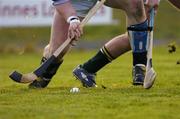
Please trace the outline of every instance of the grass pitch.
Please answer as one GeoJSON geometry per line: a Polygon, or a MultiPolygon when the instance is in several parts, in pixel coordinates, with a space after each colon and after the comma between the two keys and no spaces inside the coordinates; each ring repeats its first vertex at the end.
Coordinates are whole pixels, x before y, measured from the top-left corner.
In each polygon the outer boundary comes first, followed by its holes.
{"type": "Polygon", "coordinates": [[[162,47],[160,48],[155,48],[153,56],[153,61],[154,67],[158,74],[157,79],[154,86],[149,90],[144,89],[140,86],[132,86],[131,81],[131,66],[132,62],[131,53],[128,53],[108,65],[97,74],[97,83],[100,87],[88,89],[82,87],[78,81],[74,79],[71,72],[77,65],[85,61],[96,53],[93,51],[72,51],[65,57],[65,61],[59,71],[50,84],[47,89],[28,89],[26,84],[17,84],[8,78],[8,75],[14,68],[24,73],[30,72],[39,65],[40,55],[38,54],[25,54],[21,55],[11,54],[1,54],[0,63],[0,119],[76,119],[146,119],[180,119],[180,65],[176,64],[177,60],[180,60],[180,51],[170,54],[168,52],[166,47],[162,47]],[[74,86],[80,87],[80,93],[73,94],[68,91],[74,86]],[[107,89],[101,88],[101,85],[105,85],[107,89]]]}

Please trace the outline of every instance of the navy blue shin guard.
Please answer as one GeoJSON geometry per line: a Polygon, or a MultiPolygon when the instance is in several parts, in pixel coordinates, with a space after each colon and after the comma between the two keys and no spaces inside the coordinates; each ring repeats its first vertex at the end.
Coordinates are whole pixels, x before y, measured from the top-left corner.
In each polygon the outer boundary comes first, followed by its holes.
{"type": "Polygon", "coordinates": [[[148,20],[146,20],[146,21],[140,24],[132,25],[128,27],[128,32],[130,37],[131,43],[130,41],[133,54],[133,65],[135,66],[137,64],[142,64],[146,65],[147,61],[147,56],[148,42],[149,44],[148,37],[148,31],[149,29],[148,24],[148,20]]]}

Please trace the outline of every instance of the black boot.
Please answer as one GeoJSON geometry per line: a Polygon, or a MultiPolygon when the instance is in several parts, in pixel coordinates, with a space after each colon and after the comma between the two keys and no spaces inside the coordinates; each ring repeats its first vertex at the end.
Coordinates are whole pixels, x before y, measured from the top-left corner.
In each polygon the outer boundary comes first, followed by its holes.
{"type": "Polygon", "coordinates": [[[137,65],[133,67],[133,85],[143,85],[145,76],[146,69],[145,65],[139,64],[137,64],[137,65]]]}

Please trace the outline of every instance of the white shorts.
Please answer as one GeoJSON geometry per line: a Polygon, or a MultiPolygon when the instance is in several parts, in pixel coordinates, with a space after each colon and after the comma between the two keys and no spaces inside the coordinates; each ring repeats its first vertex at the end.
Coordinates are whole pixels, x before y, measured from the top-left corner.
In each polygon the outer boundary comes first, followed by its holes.
{"type": "MultiPolygon", "coordinates": [[[[98,0],[71,0],[70,1],[71,1],[72,5],[76,11],[78,16],[83,17],[85,17],[89,10],[95,5],[98,0]]],[[[68,1],[69,1],[69,0],[55,0],[53,3],[53,5],[57,5],[62,4],[68,1]]]]}

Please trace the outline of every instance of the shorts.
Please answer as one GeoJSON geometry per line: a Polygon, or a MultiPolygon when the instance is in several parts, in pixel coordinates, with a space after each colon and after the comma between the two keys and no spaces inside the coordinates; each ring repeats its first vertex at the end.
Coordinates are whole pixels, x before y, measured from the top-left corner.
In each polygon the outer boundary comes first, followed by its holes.
{"type": "MultiPolygon", "coordinates": [[[[87,16],[86,15],[89,11],[96,3],[98,0],[71,0],[70,1],[71,1],[72,5],[76,11],[78,16],[83,17],[87,16]]],[[[69,1],[69,0],[52,0],[54,1],[53,4],[53,5],[57,5],[62,4],[68,1],[69,1]]]]}

